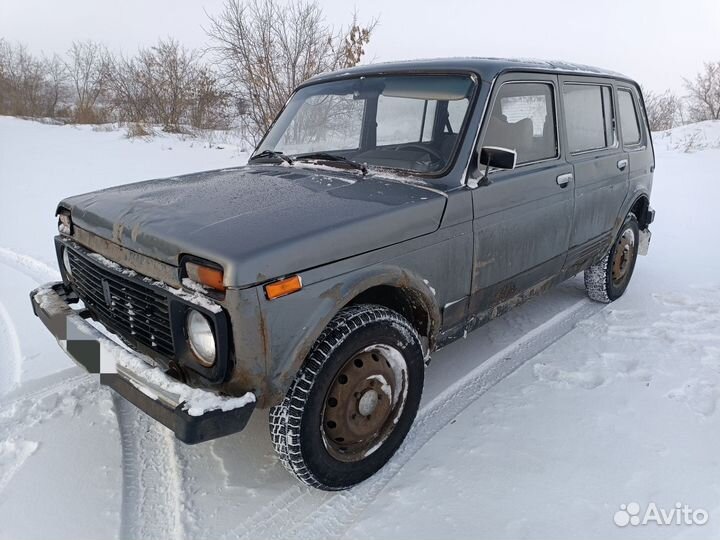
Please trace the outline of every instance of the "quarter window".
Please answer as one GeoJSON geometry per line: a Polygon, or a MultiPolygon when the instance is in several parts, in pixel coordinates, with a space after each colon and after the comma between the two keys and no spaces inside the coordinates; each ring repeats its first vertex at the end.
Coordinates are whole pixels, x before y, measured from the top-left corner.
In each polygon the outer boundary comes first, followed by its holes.
{"type": "Polygon", "coordinates": [[[637,111],[633,97],[630,90],[618,90],[618,106],[620,114],[620,121],[623,140],[624,144],[630,145],[639,143],[641,137],[637,111]]]}
{"type": "Polygon", "coordinates": [[[607,148],[615,145],[614,118],[610,86],[579,84],[565,84],[563,90],[568,142],[570,152],[574,153],[607,148]]]}
{"type": "Polygon", "coordinates": [[[502,86],[495,100],[484,141],[483,146],[497,146],[516,150],[518,164],[528,163],[557,157],[558,153],[553,94],[553,85],[542,83],[508,83],[502,86]]]}

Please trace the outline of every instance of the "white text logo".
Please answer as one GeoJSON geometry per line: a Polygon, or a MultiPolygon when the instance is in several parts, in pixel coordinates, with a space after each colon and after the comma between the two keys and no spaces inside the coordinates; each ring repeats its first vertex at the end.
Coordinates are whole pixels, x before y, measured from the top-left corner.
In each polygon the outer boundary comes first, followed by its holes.
{"type": "Polygon", "coordinates": [[[613,519],[615,524],[620,527],[631,526],[641,526],[653,523],[660,526],[677,525],[704,525],[709,519],[709,515],[707,511],[703,509],[693,509],[689,505],[678,502],[671,509],[660,508],[653,502],[649,503],[643,512],[640,505],[636,502],[632,502],[628,504],[621,504],[620,509],[614,514],[613,519]]]}

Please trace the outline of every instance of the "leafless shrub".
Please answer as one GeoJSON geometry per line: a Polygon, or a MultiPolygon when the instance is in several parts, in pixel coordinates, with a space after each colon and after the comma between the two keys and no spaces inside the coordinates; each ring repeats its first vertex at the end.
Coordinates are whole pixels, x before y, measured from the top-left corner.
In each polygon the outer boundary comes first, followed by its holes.
{"type": "Polygon", "coordinates": [[[149,110],[148,99],[143,78],[136,60],[134,57],[119,56],[114,58],[109,71],[109,79],[108,83],[111,103],[119,119],[128,122],[140,122],[146,119],[149,110]]]}
{"type": "Polygon", "coordinates": [[[0,62],[2,66],[0,73],[2,92],[2,111],[6,114],[21,116],[43,116],[46,108],[46,84],[43,61],[33,56],[24,45],[12,45],[4,41],[0,45],[0,62]]]}
{"type": "Polygon", "coordinates": [[[174,39],[159,40],[156,46],[139,50],[137,56],[128,58],[120,57],[114,62],[110,74],[113,103],[122,119],[133,122],[149,122],[161,124],[166,132],[182,132],[185,125],[201,128],[225,127],[229,122],[226,113],[228,106],[228,95],[220,90],[218,81],[209,69],[201,64],[201,53],[187,49],[174,39]]]}
{"type": "MultiPolygon", "coordinates": [[[[160,124],[167,132],[184,132],[239,128],[252,139],[264,131],[299,83],[318,73],[355,65],[361,60],[375,23],[360,25],[354,15],[348,27],[333,29],[325,24],[321,9],[313,0],[293,0],[287,5],[278,0],[247,0],[253,3],[243,3],[239,0],[227,0],[224,12],[211,20],[210,31],[218,63],[210,64],[201,52],[186,48],[174,39],[160,40],[155,46],[141,49],[131,56],[112,56],[103,44],[91,41],[77,42],[62,56],[33,56],[24,45],[13,45],[0,38],[0,113],[33,118],[57,118],[78,123],[101,124],[111,121],[129,122],[131,136],[151,135],[149,126],[160,124]],[[239,113],[241,117],[240,125],[235,118],[239,113]]],[[[332,116],[334,107],[322,112],[332,116]]]]}
{"type": "Polygon", "coordinates": [[[697,122],[707,120],[716,120],[720,119],[720,62],[708,62],[704,64],[704,69],[692,80],[684,79],[686,88],[688,92],[688,114],[690,122],[697,122]]]}
{"type": "Polygon", "coordinates": [[[42,118],[42,117],[53,118],[59,116],[63,109],[62,105],[67,96],[67,90],[64,66],[57,55],[50,58],[33,56],[23,44],[11,44],[0,38],[0,113],[25,117],[42,118]]]}
{"type": "Polygon", "coordinates": [[[698,130],[696,130],[683,134],[680,138],[672,141],[671,146],[674,149],[686,153],[692,153],[703,148],[704,144],[702,133],[698,130]]]}
{"type": "Polygon", "coordinates": [[[138,56],[138,64],[148,98],[147,104],[149,109],[150,117],[155,119],[162,124],[165,131],[172,132],[179,132],[183,115],[190,105],[192,88],[197,67],[197,53],[184,48],[176,41],[171,39],[167,41],[161,40],[157,46],[141,50],[138,56]]]}
{"type": "Polygon", "coordinates": [[[152,136],[155,133],[141,122],[132,122],[128,124],[127,129],[126,138],[143,138],[152,136]]]}
{"type": "Polygon", "coordinates": [[[63,113],[67,114],[67,109],[62,106],[67,102],[69,94],[69,89],[67,85],[68,79],[68,75],[62,59],[56,54],[49,58],[44,60],[44,67],[46,82],[46,105],[45,116],[52,118],[63,115],[63,113]]]}
{"type": "Polygon", "coordinates": [[[231,103],[230,93],[224,90],[217,76],[208,68],[203,66],[197,69],[192,87],[192,96],[189,114],[190,126],[201,129],[227,129],[232,125],[231,103]]]}
{"type": "Polygon", "coordinates": [[[679,97],[669,90],[662,93],[656,93],[643,88],[642,91],[651,131],[664,131],[682,123],[682,103],[679,97]]]}
{"type": "Polygon", "coordinates": [[[116,130],[116,124],[112,123],[106,123],[102,124],[96,124],[92,126],[92,131],[102,133],[107,133],[112,132],[116,130]]]}
{"type": "Polygon", "coordinates": [[[318,73],[357,65],[364,54],[364,47],[369,41],[376,22],[360,25],[355,14],[348,28],[336,29],[326,26],[321,8],[314,1],[294,0],[287,4],[274,0],[226,0],[223,11],[217,16],[211,17],[207,32],[212,41],[211,48],[233,95],[238,110],[250,136],[256,138],[266,130],[298,84],[318,73]]]}
{"type": "Polygon", "coordinates": [[[74,106],[74,120],[78,123],[100,123],[106,115],[100,104],[102,98],[104,98],[108,87],[111,58],[105,46],[91,41],[74,42],[67,54],[67,59],[65,63],[67,74],[73,92],[74,106]]]}

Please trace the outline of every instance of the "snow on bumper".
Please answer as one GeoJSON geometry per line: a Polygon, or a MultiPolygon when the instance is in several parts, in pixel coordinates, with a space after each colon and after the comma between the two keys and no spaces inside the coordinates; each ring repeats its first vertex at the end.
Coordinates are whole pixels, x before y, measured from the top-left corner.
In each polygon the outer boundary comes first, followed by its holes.
{"type": "Polygon", "coordinates": [[[220,396],[210,391],[191,387],[172,378],[156,367],[151,359],[120,344],[91,324],[68,304],[67,293],[63,284],[59,282],[47,284],[31,292],[30,296],[34,312],[54,336],[63,350],[76,362],[92,373],[99,373],[101,383],[110,387],[150,416],[172,430],[179,439],[190,444],[201,442],[240,431],[244,428],[255,406],[255,395],[249,392],[239,397],[220,396]]]}

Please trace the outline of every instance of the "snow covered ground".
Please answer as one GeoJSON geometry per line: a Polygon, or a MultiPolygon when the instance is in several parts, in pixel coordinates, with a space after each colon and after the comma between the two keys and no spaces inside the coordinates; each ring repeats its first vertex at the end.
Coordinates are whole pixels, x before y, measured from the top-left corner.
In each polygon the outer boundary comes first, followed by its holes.
{"type": "Polygon", "coordinates": [[[716,538],[720,533],[720,266],[715,233],[720,227],[718,169],[720,165],[720,122],[689,126],[656,135],[657,166],[653,205],[658,210],[649,257],[640,259],[626,296],[607,307],[588,301],[577,277],[491,323],[434,356],[417,422],[397,456],[378,475],[348,492],[322,493],[297,484],[282,468],[272,452],[264,413],[256,414],[244,432],[190,448],[74,367],[31,313],[27,293],[34,286],[57,276],[52,247],[54,205],[63,196],[130,181],[240,164],[248,157],[232,144],[215,145],[172,137],[129,141],[119,132],[96,132],[88,128],[57,127],[0,116],[0,539],[61,538],[550,538],[716,538]],[[650,504],[669,513],[679,503],[710,516],[705,525],[615,525],[613,516],[629,503],[638,503],[641,518],[650,504]]]}

